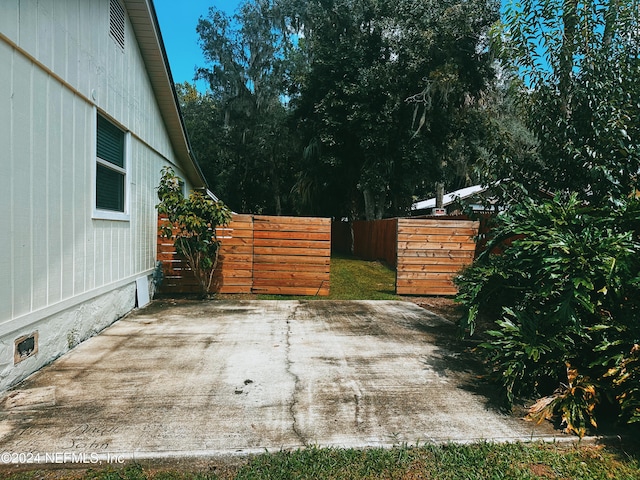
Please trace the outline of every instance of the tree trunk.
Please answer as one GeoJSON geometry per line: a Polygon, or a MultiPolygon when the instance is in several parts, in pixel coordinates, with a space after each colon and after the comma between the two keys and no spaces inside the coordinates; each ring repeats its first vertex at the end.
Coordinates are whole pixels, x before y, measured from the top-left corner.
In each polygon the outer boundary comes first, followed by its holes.
{"type": "Polygon", "coordinates": [[[271,161],[272,169],[273,167],[272,184],[273,192],[275,204],[275,216],[282,216],[282,211],[280,191],[280,184],[277,172],[279,172],[275,161],[272,155],[271,161]]]}
{"type": "Polygon", "coordinates": [[[365,220],[373,220],[375,217],[375,202],[370,190],[367,188],[362,191],[365,207],[365,220]]]}
{"type": "Polygon", "coordinates": [[[386,194],[385,191],[381,191],[379,195],[376,202],[376,207],[375,218],[378,219],[382,219],[384,215],[385,211],[386,194]]]}
{"type": "Polygon", "coordinates": [[[444,187],[444,183],[442,182],[437,182],[436,185],[436,208],[443,208],[444,187]]]}
{"type": "Polygon", "coordinates": [[[281,216],[282,214],[281,202],[280,195],[277,193],[276,192],[274,196],[275,204],[275,215],[277,216],[281,216]]]}
{"type": "Polygon", "coordinates": [[[577,49],[576,42],[576,32],[578,25],[578,18],[577,16],[578,0],[564,0],[562,17],[564,34],[560,53],[559,78],[560,107],[565,118],[569,117],[570,113],[569,109],[571,81],[574,55],[577,49]]]}

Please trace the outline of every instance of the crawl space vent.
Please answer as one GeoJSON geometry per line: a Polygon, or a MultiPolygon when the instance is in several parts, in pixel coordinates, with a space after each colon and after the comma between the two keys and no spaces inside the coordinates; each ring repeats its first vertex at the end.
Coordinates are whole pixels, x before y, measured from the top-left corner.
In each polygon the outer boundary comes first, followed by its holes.
{"type": "Polygon", "coordinates": [[[15,340],[14,357],[14,364],[17,364],[22,361],[36,354],[38,350],[38,331],[31,334],[21,337],[15,340]]]}

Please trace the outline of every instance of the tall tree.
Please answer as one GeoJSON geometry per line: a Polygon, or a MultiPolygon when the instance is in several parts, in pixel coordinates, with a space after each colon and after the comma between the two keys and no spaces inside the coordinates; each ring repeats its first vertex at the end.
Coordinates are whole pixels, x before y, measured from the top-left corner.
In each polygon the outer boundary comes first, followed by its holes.
{"type": "Polygon", "coordinates": [[[455,189],[465,186],[479,155],[478,149],[491,135],[488,125],[490,111],[488,107],[489,94],[495,80],[494,59],[488,43],[490,27],[498,20],[498,2],[465,2],[448,1],[444,2],[420,2],[420,9],[411,4],[410,17],[414,39],[409,45],[413,46],[412,58],[418,58],[426,52],[432,60],[420,84],[423,89],[407,100],[414,106],[413,123],[417,135],[423,131],[429,141],[432,162],[437,173],[436,191],[437,207],[441,202],[444,189],[455,189]],[[426,40],[422,39],[422,32],[430,32],[426,40]]]}
{"type": "Polygon", "coordinates": [[[475,180],[472,166],[482,157],[482,142],[491,132],[487,123],[486,92],[495,75],[487,41],[489,28],[498,16],[498,3],[493,0],[248,0],[232,19],[213,8],[197,27],[208,66],[197,71],[199,77],[209,80],[211,94],[184,105],[199,109],[206,104],[221,133],[215,132],[217,147],[206,146],[205,171],[215,178],[218,192],[237,211],[278,213],[291,211],[337,217],[368,218],[406,214],[414,198],[434,194],[437,183],[455,189],[475,180]]]}
{"type": "Polygon", "coordinates": [[[188,132],[192,149],[202,168],[204,174],[214,192],[221,198],[228,199],[226,181],[225,177],[228,151],[228,147],[223,128],[224,111],[215,99],[211,93],[200,93],[194,84],[185,82],[175,85],[186,128],[188,132]]]}
{"type": "Polygon", "coordinates": [[[486,1],[332,0],[280,0],[280,6],[290,31],[298,33],[290,90],[299,128],[305,136],[308,147],[297,185],[298,191],[308,202],[313,213],[370,218],[406,213],[413,197],[433,192],[436,181],[447,181],[450,186],[467,179],[468,170],[461,168],[477,156],[473,148],[479,122],[468,122],[472,111],[493,75],[486,39],[489,27],[497,19],[498,4],[486,1]]]}
{"type": "Polygon", "coordinates": [[[292,209],[287,200],[292,169],[292,156],[291,137],[286,122],[286,109],[282,99],[283,91],[282,72],[283,46],[282,38],[278,33],[273,5],[269,0],[252,0],[243,4],[238,13],[231,18],[212,6],[207,18],[200,18],[197,28],[205,58],[209,66],[200,68],[196,76],[208,81],[218,114],[219,128],[223,133],[221,149],[210,162],[216,162],[217,176],[222,182],[220,194],[233,209],[244,212],[281,214],[292,209]]]}
{"type": "Polygon", "coordinates": [[[523,102],[528,112],[528,123],[538,138],[541,162],[530,165],[531,169],[522,173],[541,188],[558,192],[575,191],[582,200],[597,204],[615,203],[633,193],[638,187],[640,167],[640,102],[640,84],[637,80],[640,76],[640,6],[637,0],[600,0],[593,2],[574,0],[525,0],[509,5],[506,11],[504,33],[506,58],[517,66],[524,78],[523,102]]]}

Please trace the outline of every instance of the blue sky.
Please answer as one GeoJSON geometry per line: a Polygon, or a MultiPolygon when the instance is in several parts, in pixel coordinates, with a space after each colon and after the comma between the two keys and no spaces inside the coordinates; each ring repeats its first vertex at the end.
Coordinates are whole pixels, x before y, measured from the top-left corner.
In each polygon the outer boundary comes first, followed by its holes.
{"type": "MultiPolygon", "coordinates": [[[[196,66],[201,67],[206,66],[198,41],[199,39],[195,29],[199,18],[207,16],[209,7],[214,6],[228,14],[232,15],[237,7],[241,4],[241,0],[183,0],[179,2],[175,0],[153,0],[173,77],[175,83],[180,83],[187,81],[192,82],[196,66]]],[[[206,85],[202,81],[197,87],[202,91],[206,90],[206,85]]]]}
{"type": "MultiPolygon", "coordinates": [[[[174,82],[179,83],[186,81],[193,82],[195,68],[206,66],[198,41],[199,39],[195,29],[200,16],[206,17],[210,6],[214,6],[231,16],[244,0],[154,0],[155,7],[172,73],[174,82]]],[[[208,86],[201,80],[197,85],[199,90],[204,92],[208,86]]]]}

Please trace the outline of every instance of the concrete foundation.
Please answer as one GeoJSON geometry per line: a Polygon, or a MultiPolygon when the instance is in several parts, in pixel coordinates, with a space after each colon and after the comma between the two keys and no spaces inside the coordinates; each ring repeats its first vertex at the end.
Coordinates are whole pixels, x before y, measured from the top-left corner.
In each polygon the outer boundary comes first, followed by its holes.
{"type": "Polygon", "coordinates": [[[136,283],[129,284],[93,298],[53,315],[47,316],[38,321],[0,336],[0,392],[4,391],[75,347],[87,339],[95,335],[131,311],[136,306],[136,283]]]}

